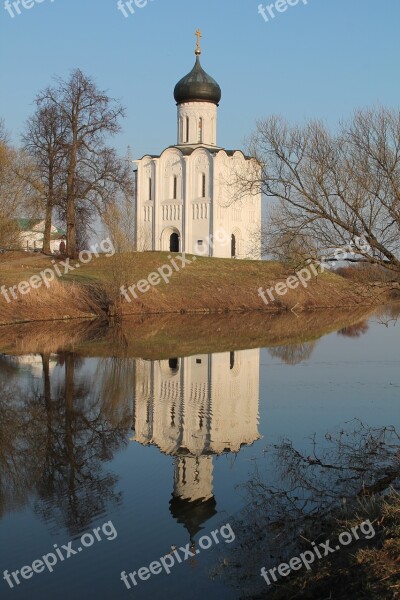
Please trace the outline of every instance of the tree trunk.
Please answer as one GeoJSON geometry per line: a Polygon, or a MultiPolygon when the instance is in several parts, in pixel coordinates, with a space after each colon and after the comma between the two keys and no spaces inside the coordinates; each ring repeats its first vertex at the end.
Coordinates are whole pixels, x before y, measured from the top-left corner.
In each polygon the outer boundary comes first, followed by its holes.
{"type": "Polygon", "coordinates": [[[45,221],[44,235],[43,242],[43,252],[47,254],[51,254],[51,236],[52,218],[52,214],[53,208],[52,201],[50,197],[46,206],[45,221]]]}
{"type": "Polygon", "coordinates": [[[67,352],[65,358],[65,440],[64,438],[66,459],[68,467],[65,471],[67,475],[69,469],[68,480],[68,501],[69,505],[68,509],[69,515],[71,515],[73,524],[78,523],[79,505],[77,495],[76,481],[78,468],[76,464],[75,454],[74,433],[74,423],[75,419],[74,402],[74,387],[75,365],[75,359],[74,354],[67,352]]]}
{"type": "Polygon", "coordinates": [[[45,225],[43,243],[43,252],[47,254],[51,254],[51,236],[52,218],[54,202],[54,176],[53,167],[52,163],[49,167],[49,175],[48,196],[46,205],[45,220],[45,225]]]}
{"type": "Polygon", "coordinates": [[[67,201],[67,241],[66,245],[67,249],[67,256],[70,258],[75,258],[77,253],[76,244],[76,224],[75,203],[73,197],[69,197],[67,201]]]}
{"type": "Polygon", "coordinates": [[[66,216],[67,226],[67,256],[72,259],[76,257],[77,252],[76,245],[76,202],[75,192],[77,157],[78,145],[77,134],[78,127],[76,113],[72,120],[72,125],[73,141],[69,153],[69,160],[67,182],[67,212],[66,216]]]}

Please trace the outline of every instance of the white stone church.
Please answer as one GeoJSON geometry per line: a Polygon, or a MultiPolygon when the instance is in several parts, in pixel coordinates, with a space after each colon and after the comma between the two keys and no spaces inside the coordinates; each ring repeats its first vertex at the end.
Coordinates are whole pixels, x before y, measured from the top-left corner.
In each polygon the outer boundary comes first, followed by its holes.
{"type": "Polygon", "coordinates": [[[223,455],[234,457],[244,446],[249,446],[261,437],[258,430],[260,349],[250,349],[241,351],[202,355],[153,361],[139,359],[135,360],[135,371],[132,379],[135,383],[133,434],[131,440],[145,446],[157,446],[162,453],[174,458],[174,482],[170,508],[172,515],[187,528],[192,539],[207,520],[214,515],[216,503],[213,486],[215,457],[223,455]]]}
{"type": "Polygon", "coordinates": [[[256,168],[253,158],[245,156],[241,150],[227,150],[217,145],[217,114],[222,91],[217,82],[204,71],[200,63],[200,31],[197,32],[196,62],[191,72],[180,80],[175,87],[174,95],[177,106],[177,144],[167,148],[159,155],[146,155],[137,161],[136,194],[136,239],[138,251],[168,251],[226,258],[245,258],[260,259],[261,195],[240,194],[234,182],[236,174],[251,167],[256,168]]]}

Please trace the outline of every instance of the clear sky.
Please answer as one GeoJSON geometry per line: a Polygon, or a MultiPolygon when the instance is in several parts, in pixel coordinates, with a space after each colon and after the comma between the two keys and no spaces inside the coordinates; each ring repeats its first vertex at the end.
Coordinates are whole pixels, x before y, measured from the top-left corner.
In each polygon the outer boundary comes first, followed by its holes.
{"type": "Polygon", "coordinates": [[[267,22],[258,12],[259,0],[149,0],[147,6],[138,9],[133,2],[135,13],[127,18],[117,8],[116,0],[22,0],[33,8],[13,9],[14,18],[4,9],[4,0],[0,0],[0,48],[1,52],[0,111],[14,142],[18,142],[25,120],[33,109],[32,102],[37,92],[50,83],[53,75],[67,76],[72,68],[79,67],[112,96],[120,99],[127,109],[127,117],[122,123],[123,131],[113,142],[122,154],[130,143],[134,158],[150,153],[157,153],[176,141],[176,109],[172,94],[175,83],[194,65],[195,29],[202,29],[202,62],[204,69],[220,83],[223,95],[219,111],[218,144],[228,148],[240,148],[254,127],[256,120],[277,113],[299,123],[309,118],[323,119],[333,126],[356,108],[379,103],[392,107],[399,107],[400,89],[399,67],[400,53],[400,0],[307,0],[300,0],[296,6],[289,6],[267,22]]]}

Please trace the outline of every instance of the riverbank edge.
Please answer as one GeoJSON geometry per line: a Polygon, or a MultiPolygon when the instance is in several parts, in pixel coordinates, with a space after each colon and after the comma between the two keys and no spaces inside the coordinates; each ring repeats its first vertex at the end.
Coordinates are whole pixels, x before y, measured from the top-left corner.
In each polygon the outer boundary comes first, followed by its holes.
{"type": "MultiPolygon", "coordinates": [[[[49,286],[32,289],[25,295],[18,294],[17,299],[6,298],[2,291],[0,298],[0,326],[26,323],[66,321],[80,319],[121,320],[142,315],[166,315],[171,314],[204,315],[254,312],[276,314],[323,309],[336,309],[379,306],[394,300],[387,288],[364,282],[353,281],[329,271],[314,276],[293,288],[285,283],[296,278],[294,271],[279,263],[267,261],[234,261],[222,259],[200,258],[194,265],[179,272],[167,283],[150,286],[144,294],[137,291],[146,272],[151,271],[165,258],[161,252],[140,256],[135,255],[129,256],[129,265],[123,269],[106,258],[98,259],[97,265],[82,265],[78,272],[53,281],[49,286]],[[122,281],[136,281],[138,285],[125,288],[122,281]],[[277,290],[279,286],[286,290],[279,294],[277,290]],[[121,294],[123,288],[130,293],[121,294]]],[[[29,274],[47,265],[46,258],[19,255],[12,261],[4,261],[0,264],[4,270],[2,277],[6,283],[2,290],[15,281],[27,279],[29,274]]]]}
{"type": "Polygon", "coordinates": [[[294,314],[299,313],[318,311],[322,310],[353,309],[356,307],[363,308],[371,308],[383,306],[389,301],[394,301],[389,296],[379,302],[369,302],[353,304],[321,305],[309,307],[296,306],[291,309],[285,307],[258,309],[212,309],[208,308],[190,309],[182,309],[174,311],[137,311],[118,313],[111,311],[105,311],[101,313],[86,314],[75,316],[69,316],[46,318],[25,318],[8,321],[0,321],[0,327],[38,323],[68,322],[77,321],[92,321],[107,322],[111,319],[129,320],[129,317],[151,316],[202,315],[208,315],[213,316],[227,314],[243,315],[260,313],[261,315],[270,314],[275,316],[291,312],[294,314]]]}

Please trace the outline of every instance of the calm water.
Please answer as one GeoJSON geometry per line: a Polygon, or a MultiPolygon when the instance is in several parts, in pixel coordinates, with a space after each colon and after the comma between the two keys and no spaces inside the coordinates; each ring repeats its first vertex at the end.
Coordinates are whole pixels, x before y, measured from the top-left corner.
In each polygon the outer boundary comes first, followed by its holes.
{"type": "MultiPolygon", "coordinates": [[[[221,565],[230,564],[241,543],[240,532],[230,544],[220,534],[220,542],[200,551],[199,539],[229,522],[232,528],[250,501],[245,490],[257,464],[264,466],[264,449],[286,439],[307,453],[313,433],[322,438],[358,417],[370,427],[398,426],[400,413],[400,324],[389,316],[373,316],[359,324],[305,343],[262,349],[252,349],[149,360],[126,357],[88,357],[70,347],[60,352],[0,357],[0,571],[16,571],[73,540],[72,548],[78,549],[82,535],[108,523],[91,546],[54,566],[54,571],[36,573],[11,589],[5,580],[0,580],[0,599],[126,599],[238,599],[247,586],[229,573],[221,575],[221,565]],[[120,579],[121,571],[134,572],[185,545],[196,555],[173,567],[170,574],[155,574],[129,591],[120,579]]],[[[247,568],[257,576],[263,561],[256,551],[247,568]]],[[[279,474],[267,465],[264,476],[279,486],[279,474]]]]}

